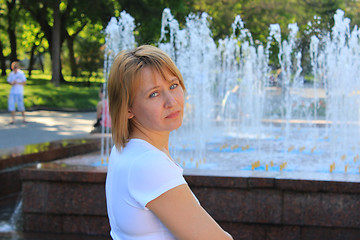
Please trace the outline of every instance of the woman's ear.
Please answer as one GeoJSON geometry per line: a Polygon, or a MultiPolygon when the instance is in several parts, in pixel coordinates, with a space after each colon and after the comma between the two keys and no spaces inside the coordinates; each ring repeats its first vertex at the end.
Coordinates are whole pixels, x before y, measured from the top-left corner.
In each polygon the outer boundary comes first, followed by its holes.
{"type": "Polygon", "coordinates": [[[134,116],[130,109],[128,109],[128,119],[130,119],[134,117],[134,116]]]}

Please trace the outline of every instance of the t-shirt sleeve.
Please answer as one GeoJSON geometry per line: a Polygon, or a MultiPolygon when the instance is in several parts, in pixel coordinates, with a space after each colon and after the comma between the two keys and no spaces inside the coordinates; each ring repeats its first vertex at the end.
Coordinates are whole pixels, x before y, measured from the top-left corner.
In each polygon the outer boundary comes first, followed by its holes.
{"type": "Polygon", "coordinates": [[[175,187],[186,183],[182,173],[182,169],[169,160],[165,155],[160,152],[154,151],[149,151],[134,161],[129,173],[129,181],[128,179],[130,193],[135,200],[145,209],[146,204],[158,197],[169,190],[175,187]]]}
{"type": "Polygon", "coordinates": [[[11,83],[13,80],[13,73],[11,72],[7,78],[7,82],[11,83]]]}
{"type": "Polygon", "coordinates": [[[22,77],[21,75],[22,82],[26,82],[26,80],[27,80],[24,72],[22,72],[22,77]]]}

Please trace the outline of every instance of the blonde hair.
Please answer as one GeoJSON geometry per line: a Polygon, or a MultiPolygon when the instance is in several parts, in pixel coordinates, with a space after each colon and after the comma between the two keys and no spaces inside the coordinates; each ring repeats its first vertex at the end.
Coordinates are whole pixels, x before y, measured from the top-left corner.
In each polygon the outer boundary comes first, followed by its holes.
{"type": "Polygon", "coordinates": [[[15,66],[18,68],[19,68],[19,62],[17,61],[15,61],[11,63],[11,69],[13,70],[15,66]]]}
{"type": "Polygon", "coordinates": [[[108,81],[108,88],[109,108],[112,125],[112,136],[116,147],[120,150],[128,142],[131,131],[131,123],[128,117],[128,111],[134,100],[135,93],[141,81],[140,74],[145,67],[150,67],[160,73],[164,76],[164,69],[166,69],[178,78],[181,86],[185,90],[185,85],[181,73],[169,56],[165,52],[158,48],[150,45],[144,45],[134,49],[121,51],[116,57],[111,68],[108,81]]]}

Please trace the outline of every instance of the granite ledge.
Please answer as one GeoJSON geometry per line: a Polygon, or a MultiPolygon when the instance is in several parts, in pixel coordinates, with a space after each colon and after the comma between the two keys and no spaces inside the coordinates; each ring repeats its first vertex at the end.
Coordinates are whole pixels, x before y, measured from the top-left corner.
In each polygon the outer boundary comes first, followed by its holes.
{"type": "MultiPolygon", "coordinates": [[[[66,166],[64,167],[58,166],[58,168],[52,169],[39,169],[35,167],[21,169],[20,174],[20,179],[23,181],[52,181],[73,182],[96,183],[105,183],[107,168],[105,167],[101,167],[79,166],[66,166]]],[[[53,166],[55,164],[50,164],[53,166]]]]}
{"type": "Polygon", "coordinates": [[[96,151],[100,150],[100,138],[92,138],[88,138],[80,139],[68,139],[38,144],[31,144],[15,148],[3,149],[0,150],[0,170],[33,163],[40,162],[47,162],[72,156],[96,151]],[[26,150],[27,147],[31,150],[26,150]]]}
{"type": "Polygon", "coordinates": [[[251,171],[233,171],[193,169],[184,169],[184,175],[190,186],[209,187],[255,189],[263,189],[268,188],[277,189],[281,191],[312,192],[324,192],[339,193],[360,194],[360,175],[332,174],[313,174],[295,173],[291,174],[287,173],[262,173],[251,171]]]}
{"type": "MultiPolygon", "coordinates": [[[[205,175],[203,171],[188,171],[185,168],[184,176],[190,186],[199,187],[224,188],[249,189],[276,189],[282,191],[311,192],[323,192],[355,194],[360,194],[360,181],[341,181],[301,179],[289,178],[284,177],[280,178],[263,177],[246,172],[246,173],[225,172],[213,170],[204,172],[211,174],[205,175]]],[[[86,182],[91,182],[98,183],[105,182],[107,169],[106,165],[97,167],[84,165],[75,165],[67,164],[61,161],[54,161],[56,162],[39,164],[36,166],[21,169],[20,174],[20,178],[24,181],[53,181],[86,182]]]]}

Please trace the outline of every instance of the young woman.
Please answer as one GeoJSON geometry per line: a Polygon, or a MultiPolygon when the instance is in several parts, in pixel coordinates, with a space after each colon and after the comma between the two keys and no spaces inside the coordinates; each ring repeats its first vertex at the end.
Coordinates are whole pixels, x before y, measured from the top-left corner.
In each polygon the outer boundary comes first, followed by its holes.
{"type": "Polygon", "coordinates": [[[111,235],[114,240],[166,240],[170,239],[219,240],[232,239],[232,237],[221,228],[201,206],[185,181],[182,168],[171,158],[168,147],[169,132],[181,127],[184,108],[184,98],[185,86],[180,72],[168,55],[156,47],[145,45],[132,50],[122,51],[116,58],[111,69],[108,86],[109,106],[112,124],[112,134],[115,145],[112,150],[110,157],[106,182],[106,194],[108,215],[111,227],[111,235]]]}

